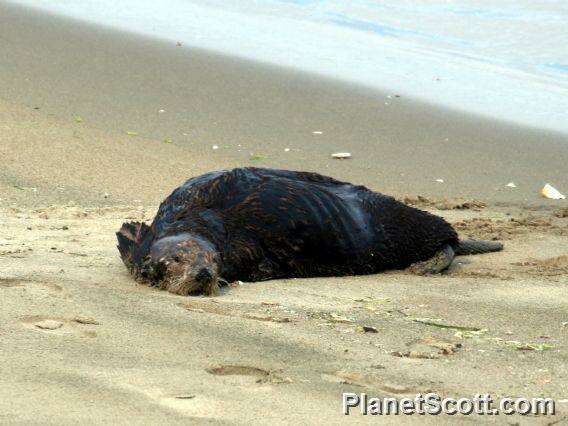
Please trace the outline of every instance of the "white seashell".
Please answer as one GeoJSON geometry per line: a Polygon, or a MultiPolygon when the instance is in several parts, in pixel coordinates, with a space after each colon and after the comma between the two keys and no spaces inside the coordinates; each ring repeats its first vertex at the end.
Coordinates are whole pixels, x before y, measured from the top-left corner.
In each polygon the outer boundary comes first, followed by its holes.
{"type": "Polygon", "coordinates": [[[213,145],[212,148],[213,150],[217,150],[219,148],[218,145],[213,145]]]}
{"type": "Polygon", "coordinates": [[[442,179],[435,179],[436,182],[440,183],[444,183],[444,180],[442,179]]]}
{"type": "Polygon", "coordinates": [[[507,184],[506,187],[515,188],[518,186],[513,182],[511,182],[507,184]]]}
{"type": "Polygon", "coordinates": [[[321,131],[313,131],[312,133],[315,135],[320,135],[324,133],[321,131]]]}
{"type": "Polygon", "coordinates": [[[351,158],[351,153],[345,152],[341,152],[337,153],[333,153],[331,156],[333,157],[331,158],[342,159],[346,159],[351,158]]]}
{"type": "Polygon", "coordinates": [[[551,185],[547,183],[543,188],[542,187],[541,194],[546,198],[559,200],[560,199],[565,199],[566,197],[555,188],[551,185]]]}

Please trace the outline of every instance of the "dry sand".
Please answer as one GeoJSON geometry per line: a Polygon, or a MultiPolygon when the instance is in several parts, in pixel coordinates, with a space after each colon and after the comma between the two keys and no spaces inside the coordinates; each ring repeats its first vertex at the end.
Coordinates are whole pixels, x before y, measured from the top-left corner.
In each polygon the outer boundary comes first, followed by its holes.
{"type": "MultiPolygon", "coordinates": [[[[568,295],[568,215],[566,203],[541,200],[537,190],[545,178],[566,189],[566,137],[471,118],[405,101],[390,110],[374,94],[301,75],[106,32],[0,5],[0,53],[7,61],[0,61],[0,337],[0,423],[186,423],[190,420],[233,423],[341,423],[341,391],[355,391],[377,396],[407,396],[430,391],[455,398],[490,392],[493,396],[556,397],[558,414],[548,418],[459,417],[462,422],[564,423],[568,415],[568,295]],[[362,277],[285,280],[240,285],[215,298],[183,298],[136,284],[128,275],[116,252],[114,233],[126,219],[150,220],[160,200],[186,178],[211,169],[251,164],[316,170],[400,196],[423,194],[432,200],[406,200],[449,219],[463,236],[503,240],[507,248],[502,253],[459,258],[447,275],[425,278],[397,272],[362,277]],[[460,209],[460,203],[435,200],[458,196],[484,200],[488,205],[460,209]],[[328,154],[336,150],[353,151],[353,160],[331,161],[328,154]],[[516,191],[503,187],[511,179],[519,185],[516,191]],[[361,325],[375,328],[377,333],[361,332],[361,325]],[[251,152],[266,159],[250,159],[251,152]]],[[[455,422],[456,418],[383,418],[390,422],[455,422]]],[[[355,414],[350,422],[366,420],[355,414]]]]}

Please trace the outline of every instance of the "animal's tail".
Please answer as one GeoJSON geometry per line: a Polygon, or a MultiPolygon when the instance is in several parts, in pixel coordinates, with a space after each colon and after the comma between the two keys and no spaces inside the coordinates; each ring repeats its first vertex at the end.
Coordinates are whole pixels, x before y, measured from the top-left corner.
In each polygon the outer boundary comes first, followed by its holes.
{"type": "Polygon", "coordinates": [[[453,247],[456,255],[469,255],[482,254],[492,252],[501,251],[503,248],[503,244],[499,242],[492,241],[478,240],[460,240],[457,245],[458,246],[453,247]]]}
{"type": "Polygon", "coordinates": [[[142,274],[142,270],[145,256],[148,254],[152,235],[150,227],[144,223],[138,222],[132,222],[128,223],[124,223],[120,229],[116,234],[118,241],[118,248],[122,260],[126,266],[135,277],[140,277],[142,274]]]}

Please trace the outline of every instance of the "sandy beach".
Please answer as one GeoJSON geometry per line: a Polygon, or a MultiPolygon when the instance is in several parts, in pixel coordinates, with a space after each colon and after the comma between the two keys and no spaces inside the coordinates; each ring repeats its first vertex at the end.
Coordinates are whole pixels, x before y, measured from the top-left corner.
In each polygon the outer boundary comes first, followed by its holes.
{"type": "Polygon", "coordinates": [[[0,4],[0,292],[1,424],[133,423],[140,424],[203,422],[236,424],[364,422],[377,419],[341,415],[341,393],[346,391],[399,397],[431,392],[460,398],[488,392],[493,396],[553,397],[558,401],[554,417],[403,417],[380,419],[391,423],[492,422],[559,424],[568,418],[568,295],[568,203],[541,198],[539,190],[547,182],[568,193],[568,136],[482,119],[354,85],[117,32],[0,4]],[[242,166],[260,166],[316,171],[387,193],[448,219],[463,236],[504,241],[504,252],[460,258],[445,275],[424,278],[400,271],[368,276],[243,283],[215,298],[179,297],[134,283],[119,259],[114,233],[126,219],[151,220],[161,200],[186,179],[210,170],[242,166]],[[333,160],[332,152],[352,152],[350,160],[333,160]]]}

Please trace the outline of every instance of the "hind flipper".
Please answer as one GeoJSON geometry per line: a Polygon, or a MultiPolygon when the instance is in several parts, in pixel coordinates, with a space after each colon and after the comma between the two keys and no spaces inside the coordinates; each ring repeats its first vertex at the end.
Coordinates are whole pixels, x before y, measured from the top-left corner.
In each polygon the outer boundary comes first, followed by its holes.
{"type": "Polygon", "coordinates": [[[407,270],[412,273],[418,275],[431,275],[440,273],[448,268],[451,264],[455,256],[454,251],[450,245],[446,245],[446,246],[429,259],[425,261],[415,263],[410,266],[407,270]]]}
{"type": "Polygon", "coordinates": [[[503,245],[501,242],[480,240],[460,240],[457,245],[454,245],[454,250],[456,255],[470,255],[481,254],[499,251],[503,250],[503,245]]]}
{"type": "Polygon", "coordinates": [[[139,222],[124,223],[120,229],[116,234],[118,242],[118,248],[122,261],[132,274],[137,278],[143,276],[144,259],[149,251],[150,244],[152,240],[152,235],[151,228],[146,224],[139,222]]]}

